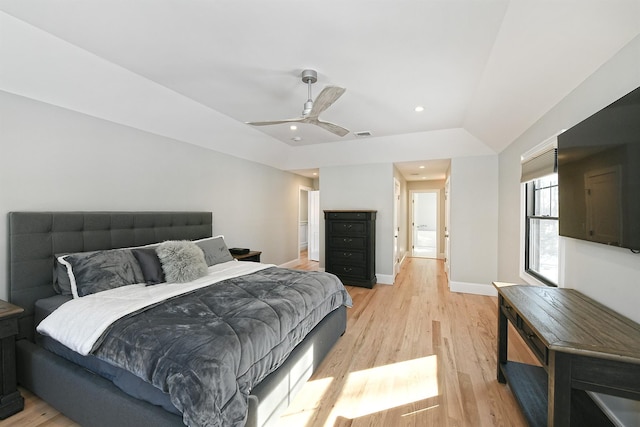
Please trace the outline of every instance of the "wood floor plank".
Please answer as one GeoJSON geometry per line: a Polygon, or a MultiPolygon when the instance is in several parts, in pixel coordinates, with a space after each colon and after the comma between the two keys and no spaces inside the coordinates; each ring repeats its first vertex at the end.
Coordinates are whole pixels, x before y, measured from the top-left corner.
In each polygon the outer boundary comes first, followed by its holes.
{"type": "MultiPolygon", "coordinates": [[[[372,289],[347,286],[355,305],[348,310],[347,330],[315,373],[279,420],[279,427],[362,427],[375,426],[410,427],[427,426],[452,427],[527,426],[525,421],[508,387],[496,381],[497,298],[450,292],[442,261],[430,259],[406,258],[394,285],[377,285],[372,289]]],[[[0,427],[15,426],[73,426],[77,425],[25,390],[21,390],[26,399],[24,411],[0,423],[0,427]]],[[[510,330],[509,357],[513,360],[529,363],[537,362],[516,332],[510,330]]],[[[297,268],[307,270],[318,270],[318,262],[303,262],[297,268]]]]}

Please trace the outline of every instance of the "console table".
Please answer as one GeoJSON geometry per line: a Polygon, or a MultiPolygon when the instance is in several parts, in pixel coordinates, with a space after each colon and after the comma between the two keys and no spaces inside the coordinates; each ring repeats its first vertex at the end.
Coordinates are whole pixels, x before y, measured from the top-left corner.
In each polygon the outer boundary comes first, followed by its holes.
{"type": "Polygon", "coordinates": [[[497,358],[497,375],[499,383],[508,383],[531,426],[563,427],[572,425],[613,426],[585,391],[598,392],[640,401],[640,325],[604,306],[573,289],[511,284],[494,282],[499,296],[497,358]],[[542,367],[507,361],[508,321],[512,324],[541,363],[542,367]]]}

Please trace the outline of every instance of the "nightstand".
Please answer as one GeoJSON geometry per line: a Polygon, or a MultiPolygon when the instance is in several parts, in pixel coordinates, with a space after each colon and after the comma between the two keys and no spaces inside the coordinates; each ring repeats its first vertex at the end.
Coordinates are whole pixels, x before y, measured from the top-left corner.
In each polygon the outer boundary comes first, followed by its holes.
{"type": "Polygon", "coordinates": [[[4,419],[24,409],[24,400],[17,388],[16,375],[15,338],[18,333],[18,317],[24,310],[17,306],[4,301],[0,300],[0,354],[1,358],[0,375],[0,419],[4,419]]]}
{"type": "Polygon", "coordinates": [[[232,254],[232,256],[236,259],[240,261],[245,261],[260,262],[261,251],[251,251],[245,254],[232,254]]]}

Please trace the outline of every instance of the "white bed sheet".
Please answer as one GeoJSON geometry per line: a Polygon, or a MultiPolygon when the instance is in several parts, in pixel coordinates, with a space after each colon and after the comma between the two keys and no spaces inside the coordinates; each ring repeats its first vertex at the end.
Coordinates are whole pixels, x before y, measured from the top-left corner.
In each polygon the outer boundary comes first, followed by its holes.
{"type": "Polygon", "coordinates": [[[209,267],[208,274],[194,281],[183,283],[166,283],[150,286],[143,284],[135,284],[121,287],[74,299],[63,304],[37,326],[37,331],[54,339],[80,354],[85,355],[89,354],[106,329],[114,322],[127,315],[167,299],[228,279],[256,272],[275,265],[250,262],[239,262],[234,260],[209,267]]]}

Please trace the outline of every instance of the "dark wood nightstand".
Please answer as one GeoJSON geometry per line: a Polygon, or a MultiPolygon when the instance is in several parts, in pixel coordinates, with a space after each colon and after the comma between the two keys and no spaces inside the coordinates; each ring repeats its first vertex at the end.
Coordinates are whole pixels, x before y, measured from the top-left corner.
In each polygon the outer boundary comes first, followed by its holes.
{"type": "Polygon", "coordinates": [[[261,253],[263,253],[260,251],[251,251],[245,254],[232,254],[232,256],[236,259],[240,261],[245,261],[260,262],[261,253]]]}
{"type": "Polygon", "coordinates": [[[18,317],[24,310],[17,306],[4,301],[0,300],[0,354],[1,358],[0,375],[0,419],[4,419],[24,409],[24,400],[17,388],[16,375],[15,338],[18,333],[18,317]]]}

